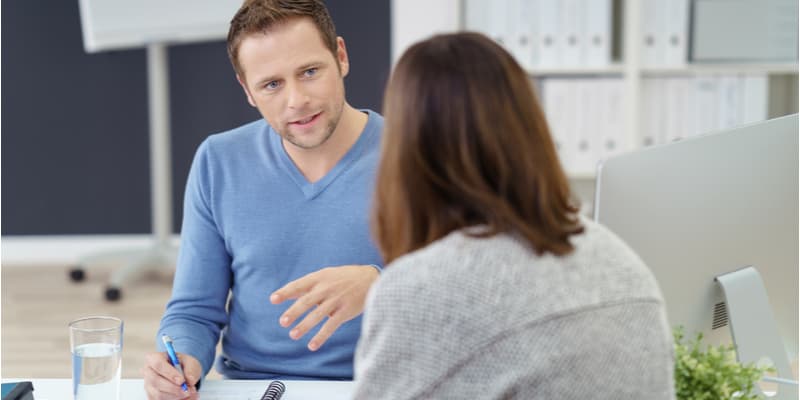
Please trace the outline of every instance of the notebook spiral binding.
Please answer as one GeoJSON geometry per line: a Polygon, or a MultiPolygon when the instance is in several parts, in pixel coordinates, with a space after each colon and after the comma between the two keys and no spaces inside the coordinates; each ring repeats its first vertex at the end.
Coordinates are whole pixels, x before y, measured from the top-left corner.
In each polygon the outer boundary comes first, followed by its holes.
{"type": "Polygon", "coordinates": [[[284,392],[285,390],[285,386],[283,382],[279,381],[272,381],[262,396],[261,400],[279,400],[284,392]]]}

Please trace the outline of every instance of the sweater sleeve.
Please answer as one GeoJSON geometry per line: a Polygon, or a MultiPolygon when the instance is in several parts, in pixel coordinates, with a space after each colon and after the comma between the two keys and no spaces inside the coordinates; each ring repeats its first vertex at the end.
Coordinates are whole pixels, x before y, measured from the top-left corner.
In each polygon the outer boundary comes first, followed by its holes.
{"type": "Polygon", "coordinates": [[[216,345],[219,339],[220,331],[229,321],[225,307],[232,278],[231,259],[218,225],[215,221],[212,204],[213,177],[210,159],[209,138],[199,148],[192,164],[187,182],[184,203],[184,214],[181,235],[181,243],[173,285],[173,292],[161,322],[156,341],[159,350],[164,351],[160,338],[164,333],[172,337],[176,351],[191,355],[201,362],[204,377],[210,370],[214,361],[216,345]]]}

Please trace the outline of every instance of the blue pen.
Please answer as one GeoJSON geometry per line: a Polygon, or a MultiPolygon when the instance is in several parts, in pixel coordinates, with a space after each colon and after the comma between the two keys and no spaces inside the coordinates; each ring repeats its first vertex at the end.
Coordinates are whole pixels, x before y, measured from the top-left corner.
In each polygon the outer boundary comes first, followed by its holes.
{"type": "Polygon", "coordinates": [[[165,346],[171,363],[178,371],[184,378],[184,381],[181,386],[184,392],[188,392],[188,387],[185,381],[185,376],[172,343],[172,339],[166,335],[162,335],[162,340],[165,346]]]}

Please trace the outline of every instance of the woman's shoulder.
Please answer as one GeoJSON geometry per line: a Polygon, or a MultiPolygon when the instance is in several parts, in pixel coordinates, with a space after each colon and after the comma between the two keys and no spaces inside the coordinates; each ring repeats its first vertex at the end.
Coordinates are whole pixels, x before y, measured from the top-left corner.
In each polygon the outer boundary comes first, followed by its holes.
{"type": "Polygon", "coordinates": [[[574,239],[575,250],[571,257],[570,264],[579,265],[585,276],[611,293],[615,293],[621,298],[650,298],[661,301],[662,297],[654,276],[649,268],[639,255],[625,242],[613,232],[601,224],[584,217],[582,221],[585,229],[583,234],[574,239]]]}
{"type": "Polygon", "coordinates": [[[484,296],[501,299],[494,294],[500,289],[515,293],[512,297],[525,299],[533,304],[552,304],[549,308],[578,307],[601,301],[613,302],[646,299],[661,301],[662,297],[654,276],[639,256],[615,234],[602,225],[582,217],[584,232],[573,237],[574,251],[567,255],[537,254],[526,241],[517,235],[505,233],[485,237],[470,229],[455,231],[423,248],[404,255],[388,265],[380,281],[385,290],[425,291],[431,296],[440,295],[449,299],[460,299],[465,301],[471,296],[484,296]]]}
{"type": "Polygon", "coordinates": [[[498,254],[506,253],[510,250],[516,252],[514,248],[519,246],[511,236],[504,234],[500,234],[488,237],[480,237],[475,235],[482,227],[475,227],[454,231],[420,249],[408,253],[396,259],[387,266],[381,279],[396,280],[408,283],[415,281],[420,281],[424,282],[439,278],[453,279],[453,275],[482,266],[489,267],[493,264],[498,254]]]}

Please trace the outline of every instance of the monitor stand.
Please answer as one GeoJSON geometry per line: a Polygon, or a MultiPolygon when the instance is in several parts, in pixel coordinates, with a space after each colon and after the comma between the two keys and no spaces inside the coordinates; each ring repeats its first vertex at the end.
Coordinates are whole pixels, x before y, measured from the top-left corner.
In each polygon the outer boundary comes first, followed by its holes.
{"type": "Polygon", "coordinates": [[[764,377],[764,381],[777,383],[777,394],[769,399],[781,400],[786,399],[796,400],[798,396],[798,383],[792,380],[793,376],[787,355],[772,312],[762,278],[754,267],[750,266],[718,276],[714,279],[721,285],[725,298],[730,324],[731,333],[736,350],[738,361],[744,364],[749,363],[759,363],[765,358],[770,358],[779,378],[764,377]]]}

